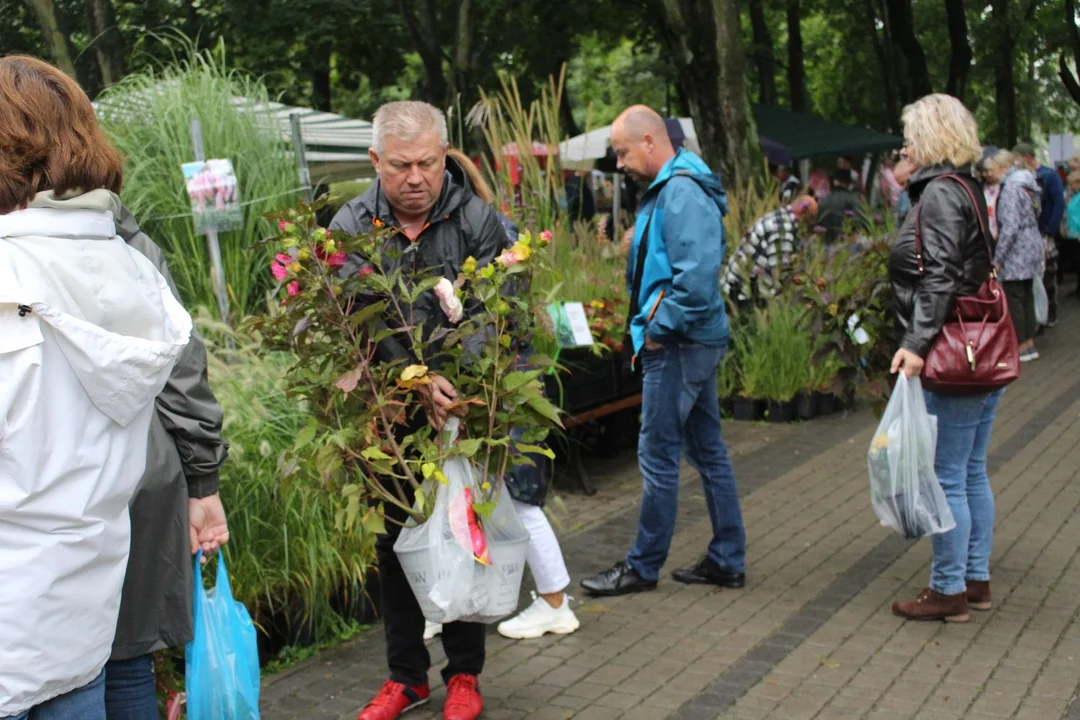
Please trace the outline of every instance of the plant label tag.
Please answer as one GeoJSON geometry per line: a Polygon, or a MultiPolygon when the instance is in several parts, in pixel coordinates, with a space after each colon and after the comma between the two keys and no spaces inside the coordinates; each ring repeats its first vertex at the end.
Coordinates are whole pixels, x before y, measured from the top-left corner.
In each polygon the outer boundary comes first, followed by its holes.
{"type": "Polygon", "coordinates": [[[593,339],[587,316],[582,303],[578,302],[573,302],[569,303],[564,303],[563,308],[573,336],[574,342],[576,346],[589,346],[593,344],[593,339]]]}

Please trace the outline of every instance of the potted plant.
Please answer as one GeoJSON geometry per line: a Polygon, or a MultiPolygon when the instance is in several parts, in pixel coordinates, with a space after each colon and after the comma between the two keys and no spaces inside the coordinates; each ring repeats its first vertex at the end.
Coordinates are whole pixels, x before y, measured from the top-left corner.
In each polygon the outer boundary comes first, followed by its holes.
{"type": "Polygon", "coordinates": [[[733,347],[724,356],[718,368],[717,383],[717,391],[720,402],[721,412],[728,417],[733,416],[736,393],[738,389],[740,370],[740,363],[738,354],[733,347]]]}
{"type": "Polygon", "coordinates": [[[741,322],[739,327],[733,334],[733,348],[740,361],[737,365],[737,382],[739,389],[733,400],[733,416],[736,420],[756,422],[764,419],[767,403],[758,395],[767,381],[764,371],[758,362],[759,347],[761,343],[758,336],[759,326],[757,322],[741,322]]]}
{"type": "Polygon", "coordinates": [[[282,464],[283,483],[296,474],[317,478],[338,505],[333,524],[343,532],[358,526],[371,535],[386,531],[386,506],[395,505],[408,516],[407,526],[427,523],[448,480],[441,469],[452,459],[462,459],[475,469],[475,481],[460,498],[478,527],[498,509],[503,477],[512,466],[531,463],[527,454],[553,455],[539,444],[560,421],[558,409],[544,397],[540,376],[553,365],[551,359],[532,355],[529,369],[522,369],[517,351],[539,332],[539,313],[522,287],[528,288],[532,277],[545,274],[547,253],[533,251],[546,246],[551,236],[543,232],[534,241],[529,232],[491,264],[479,268],[474,258],[466,259],[458,279],[405,277],[400,263],[383,264],[384,229],[354,238],[326,231],[314,221],[319,206],[302,205],[275,218],[278,227],[272,271],[279,283],[282,305],[251,323],[269,348],[290,350],[297,362],[284,373],[289,394],[308,409],[310,420],[298,433],[282,464]],[[459,418],[460,434],[455,442],[410,417],[421,409],[434,414],[430,388],[435,381],[433,367],[456,388],[457,399],[447,410],[459,418]],[[433,293],[449,321],[431,333],[410,322],[410,307],[425,293],[433,293]],[[376,360],[376,346],[390,337],[407,349],[407,358],[385,363],[376,360]],[[343,278],[339,270],[348,260],[359,265],[355,273],[343,278]],[[463,318],[463,305],[481,309],[463,318]]]}
{"type": "Polygon", "coordinates": [[[767,402],[767,416],[770,422],[780,423],[793,421],[797,416],[794,400],[797,393],[805,386],[812,360],[811,337],[803,325],[805,312],[781,298],[772,298],[764,308],[757,311],[756,320],[758,326],[754,357],[747,360],[757,365],[761,375],[761,394],[767,402]]]}

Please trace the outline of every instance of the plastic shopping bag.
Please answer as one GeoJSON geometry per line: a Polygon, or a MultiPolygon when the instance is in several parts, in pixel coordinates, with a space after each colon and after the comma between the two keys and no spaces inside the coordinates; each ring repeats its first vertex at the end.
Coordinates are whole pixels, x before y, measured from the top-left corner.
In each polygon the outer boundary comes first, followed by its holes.
{"type": "MultiPolygon", "coordinates": [[[[394,549],[426,619],[432,622],[445,623],[461,620],[476,622],[493,622],[504,617],[516,608],[528,539],[528,535],[517,516],[505,487],[501,489],[495,509],[487,519],[475,513],[474,504],[482,481],[479,471],[463,456],[454,456],[447,461],[442,470],[447,482],[437,489],[434,506],[426,523],[404,527],[394,545],[394,549]]],[[[456,440],[458,421],[452,418],[446,426],[452,443],[456,440]]]]}
{"type": "Polygon", "coordinates": [[[207,591],[202,584],[201,550],[194,560],[194,637],[186,646],[186,700],[188,720],[259,720],[260,675],[255,628],[246,607],[233,599],[223,556],[219,553],[215,588],[207,591]]]}
{"type": "Polygon", "coordinates": [[[954,519],[934,469],[937,434],[937,419],[928,413],[919,378],[908,379],[902,372],[869,448],[868,459],[872,505],[882,524],[895,530],[910,539],[946,532],[956,527],[954,519]]]}
{"type": "Polygon", "coordinates": [[[1041,274],[1033,279],[1033,292],[1034,298],[1035,316],[1037,324],[1044,327],[1048,323],[1049,309],[1049,298],[1041,274]]]}

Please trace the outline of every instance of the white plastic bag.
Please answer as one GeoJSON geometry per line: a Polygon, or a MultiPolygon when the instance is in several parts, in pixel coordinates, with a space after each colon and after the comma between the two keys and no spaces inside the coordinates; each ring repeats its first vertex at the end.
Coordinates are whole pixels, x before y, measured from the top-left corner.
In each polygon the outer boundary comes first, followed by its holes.
{"type": "Polygon", "coordinates": [[[893,529],[910,539],[946,532],[955,527],[955,521],[934,470],[937,433],[937,418],[928,413],[919,378],[910,379],[901,373],[871,444],[868,459],[872,505],[882,524],[893,529]]]}
{"type": "MultiPolygon", "coordinates": [[[[501,487],[495,509],[487,519],[476,516],[487,542],[487,565],[476,560],[471,543],[468,509],[480,494],[481,477],[477,469],[464,457],[454,456],[445,463],[443,471],[448,483],[438,488],[433,508],[426,523],[404,527],[394,545],[394,549],[426,619],[437,624],[461,620],[488,623],[498,621],[516,609],[527,549],[528,534],[517,516],[505,487],[501,487]]],[[[457,440],[458,420],[453,418],[448,421],[446,430],[452,443],[457,440]]]]}
{"type": "Polygon", "coordinates": [[[1034,298],[1035,316],[1037,324],[1044,327],[1048,323],[1049,307],[1049,299],[1041,274],[1033,279],[1033,292],[1034,298]]]}

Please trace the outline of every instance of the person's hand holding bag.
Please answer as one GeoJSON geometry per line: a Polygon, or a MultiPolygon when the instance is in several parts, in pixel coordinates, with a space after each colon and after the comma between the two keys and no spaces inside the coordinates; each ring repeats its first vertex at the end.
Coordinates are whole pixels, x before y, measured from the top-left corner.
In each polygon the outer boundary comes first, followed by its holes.
{"type": "Polygon", "coordinates": [[[229,539],[229,534],[225,512],[218,492],[203,498],[189,498],[189,529],[190,547],[192,554],[203,551],[202,563],[207,562],[207,556],[217,552],[229,539]]]}

